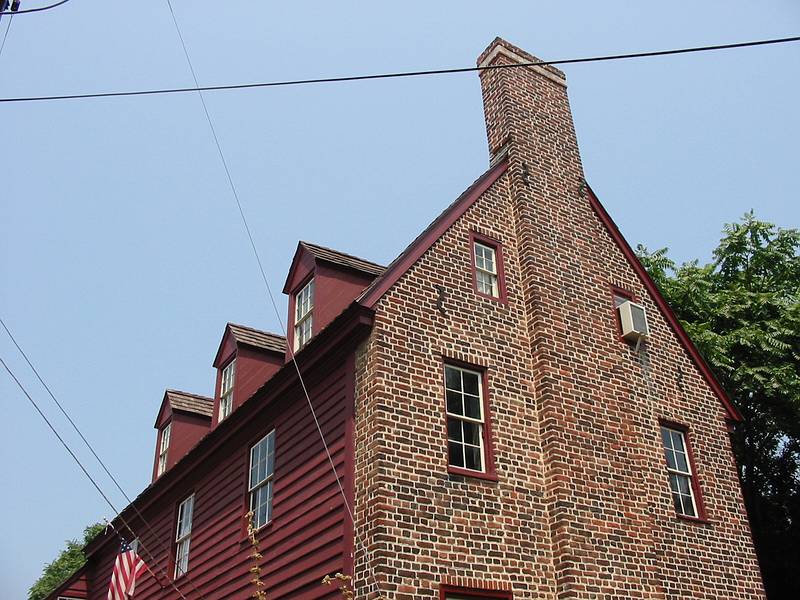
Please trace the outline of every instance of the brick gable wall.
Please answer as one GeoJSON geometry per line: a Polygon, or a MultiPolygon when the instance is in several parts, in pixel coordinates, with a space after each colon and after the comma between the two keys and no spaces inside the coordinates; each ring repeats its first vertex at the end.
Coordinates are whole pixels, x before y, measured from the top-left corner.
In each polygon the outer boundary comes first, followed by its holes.
{"type": "MultiPolygon", "coordinates": [[[[375,598],[375,581],[386,599],[438,598],[440,584],[513,591],[513,598],[763,598],[763,591],[726,429],[726,413],[591,206],[582,187],[583,176],[565,86],[557,69],[516,68],[485,71],[481,74],[490,150],[508,152],[509,170],[418,260],[378,302],[373,333],[359,350],[356,372],[356,565],[358,597],[375,598]],[[442,372],[444,356],[482,367],[487,371],[497,482],[448,475],[442,372]],[[679,520],[672,509],[659,433],[659,418],[687,425],[709,522],[679,520]],[[503,242],[508,303],[478,297],[472,286],[469,235],[472,230],[503,242]],[[647,308],[652,337],[638,352],[619,339],[610,288],[612,283],[637,295],[647,308]],[[438,311],[436,285],[444,286],[446,315],[438,311]]],[[[482,57],[490,62],[533,60],[521,51],[497,40],[482,57]]]]}

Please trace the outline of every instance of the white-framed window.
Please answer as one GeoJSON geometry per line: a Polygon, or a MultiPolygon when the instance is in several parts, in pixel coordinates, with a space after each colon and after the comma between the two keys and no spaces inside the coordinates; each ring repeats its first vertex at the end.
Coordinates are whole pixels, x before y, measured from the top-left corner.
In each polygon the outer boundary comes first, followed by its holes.
{"type": "Polygon", "coordinates": [[[249,483],[249,503],[250,509],[253,513],[253,526],[257,529],[268,523],[272,517],[273,484],[274,474],[275,442],[275,429],[251,447],[250,454],[249,483]]]}
{"type": "Polygon", "coordinates": [[[158,462],[157,475],[158,476],[162,475],[165,471],[167,467],[167,459],[170,441],[171,431],[171,423],[167,423],[162,429],[160,433],[158,462]]]}
{"type": "Polygon", "coordinates": [[[473,247],[475,266],[476,287],[478,292],[492,297],[499,298],[500,294],[498,279],[497,252],[495,248],[484,243],[475,241],[473,247]]]}
{"type": "Polygon", "coordinates": [[[176,543],[174,577],[176,579],[184,574],[188,571],[190,545],[191,537],[194,502],[194,494],[193,494],[180,503],[178,508],[176,532],[176,543]]]}
{"type": "Polygon", "coordinates": [[[224,368],[221,375],[220,394],[220,399],[218,421],[224,420],[232,411],[234,382],[235,376],[235,368],[236,360],[234,359],[224,368]]]}
{"type": "Polygon", "coordinates": [[[691,463],[688,453],[685,433],[680,430],[661,425],[661,435],[666,459],[670,488],[675,509],[678,514],[691,517],[698,517],[697,502],[695,495],[695,488],[691,463]]]}
{"type": "Polygon", "coordinates": [[[312,337],[313,317],[313,303],[314,281],[312,278],[295,296],[295,314],[294,337],[294,349],[298,350],[304,346],[312,337]]]}
{"type": "Polygon", "coordinates": [[[482,378],[482,373],[447,364],[445,368],[445,384],[448,442],[448,464],[453,467],[481,472],[486,472],[486,460],[484,440],[484,429],[485,423],[482,378]]]}

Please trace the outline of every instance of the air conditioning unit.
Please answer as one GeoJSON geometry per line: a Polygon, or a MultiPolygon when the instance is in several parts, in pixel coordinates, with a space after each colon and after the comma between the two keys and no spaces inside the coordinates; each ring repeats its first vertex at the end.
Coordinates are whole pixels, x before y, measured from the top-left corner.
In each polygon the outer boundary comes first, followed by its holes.
{"type": "Polygon", "coordinates": [[[646,312],[644,306],[628,300],[620,304],[618,308],[622,333],[622,337],[629,342],[637,342],[649,335],[649,330],[646,317],[646,312]]]}

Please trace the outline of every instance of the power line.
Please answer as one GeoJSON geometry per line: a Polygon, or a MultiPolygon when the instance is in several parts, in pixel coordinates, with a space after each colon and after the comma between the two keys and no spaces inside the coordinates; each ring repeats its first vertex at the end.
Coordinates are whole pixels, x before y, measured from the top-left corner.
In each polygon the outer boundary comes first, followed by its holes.
{"type": "MultiPolygon", "coordinates": [[[[69,454],[105,501],[123,523],[126,529],[136,538],[138,537],[130,525],[118,511],[112,502],[66,442],[53,425],[27,390],[0,356],[0,363],[5,369],[45,422],[51,431],[69,454]]],[[[165,578],[178,593],[183,600],[187,600],[186,596],[182,593],[173,580],[169,578],[164,569],[142,542],[139,537],[140,545],[147,553],[151,561],[157,564],[165,578]]]]}
{"type": "Polygon", "coordinates": [[[3,49],[4,49],[9,32],[11,24],[12,23],[14,14],[12,13],[8,21],[2,41],[0,44],[0,58],[2,57],[3,49]]]}
{"type": "Polygon", "coordinates": [[[34,13],[46,11],[53,9],[66,3],[71,0],[61,0],[61,1],[42,7],[21,10],[0,12],[0,15],[4,15],[8,14],[12,15],[21,14],[34,13]]]}
{"type": "MultiPolygon", "coordinates": [[[[197,76],[170,0],[166,0],[175,27],[179,38],[200,99],[221,161],[254,255],[271,304],[284,337],[288,340],[287,331],[282,319],[264,268],[240,199],[229,169],[211,117],[199,86],[197,76]]],[[[342,484],[318,418],[305,382],[296,359],[294,350],[287,342],[287,347],[301,387],[321,441],[351,523],[355,529],[355,522],[354,513],[342,484]]],[[[373,580],[377,588],[377,580],[373,574],[373,580]]],[[[365,553],[369,553],[365,544],[365,553]]]]}
{"type": "Polygon", "coordinates": [[[172,88],[126,91],[70,94],[58,95],[0,98],[0,103],[48,101],[116,97],[141,96],[182,93],[278,87],[389,79],[464,73],[500,69],[539,66],[588,63],[675,55],[787,43],[800,41],[800,36],[678,49],[556,60],[457,68],[332,77],[265,82],[172,88]]]}
{"type": "MultiPolygon", "coordinates": [[[[118,490],[123,496],[158,544],[160,551],[166,551],[166,555],[169,555],[169,546],[165,545],[161,537],[154,529],[122,487],[105,463],[100,457],[83,433],[54,394],[28,356],[22,348],[1,317],[0,323],[8,336],[53,401],[89,450],[118,490]]],[[[186,578],[197,594],[202,597],[190,576],[186,578]]]]}

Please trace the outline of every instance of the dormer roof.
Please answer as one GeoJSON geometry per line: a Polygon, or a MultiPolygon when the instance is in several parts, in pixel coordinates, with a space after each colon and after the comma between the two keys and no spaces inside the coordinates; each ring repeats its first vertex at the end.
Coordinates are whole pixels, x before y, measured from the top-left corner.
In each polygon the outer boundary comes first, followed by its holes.
{"type": "Polygon", "coordinates": [[[339,251],[305,241],[300,241],[297,248],[290,267],[283,290],[286,294],[290,293],[290,283],[297,266],[303,255],[307,253],[316,261],[323,262],[336,267],[367,274],[373,277],[379,276],[386,270],[385,266],[339,251]]]}
{"type": "Polygon", "coordinates": [[[286,352],[286,340],[283,336],[228,322],[227,326],[237,343],[243,344],[266,350],[282,353],[286,352]]]}
{"type": "Polygon", "coordinates": [[[244,345],[261,350],[283,354],[286,352],[286,338],[280,335],[242,325],[228,322],[226,327],[213,363],[215,367],[219,367],[219,362],[222,358],[221,353],[225,345],[228,335],[232,336],[237,345],[244,345]]]}
{"type": "Polygon", "coordinates": [[[161,420],[163,412],[168,404],[172,412],[183,412],[210,419],[213,414],[213,408],[214,400],[208,397],[176,390],[166,390],[154,427],[158,427],[161,420]]]}

